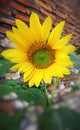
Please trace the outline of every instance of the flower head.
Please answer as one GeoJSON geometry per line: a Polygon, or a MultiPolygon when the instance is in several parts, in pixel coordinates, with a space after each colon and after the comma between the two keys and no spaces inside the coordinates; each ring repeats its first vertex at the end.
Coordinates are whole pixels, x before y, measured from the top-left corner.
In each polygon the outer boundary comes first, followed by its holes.
{"type": "Polygon", "coordinates": [[[67,44],[71,38],[73,36],[70,34],[62,38],[61,37],[62,30],[65,22],[64,21],[58,24],[51,32],[50,28],[51,29],[52,22],[50,17],[47,17],[42,25],[40,22],[37,14],[33,12],[30,17],[30,23],[29,27],[23,22],[20,20],[16,19],[16,23],[17,27],[18,28],[12,27],[12,32],[7,31],[6,33],[8,38],[13,42],[16,47],[16,48],[3,51],[2,54],[5,58],[9,59],[11,62],[16,63],[11,69],[13,70],[17,69],[19,71],[24,73],[24,82],[30,81],[29,82],[29,86],[31,86],[35,84],[38,87],[40,83],[43,80],[45,82],[51,83],[51,80],[53,76],[58,77],[62,77],[65,75],[71,74],[68,68],[69,66],[73,66],[73,64],[68,54],[76,49],[75,48],[73,45],[69,45],[67,44]]]}

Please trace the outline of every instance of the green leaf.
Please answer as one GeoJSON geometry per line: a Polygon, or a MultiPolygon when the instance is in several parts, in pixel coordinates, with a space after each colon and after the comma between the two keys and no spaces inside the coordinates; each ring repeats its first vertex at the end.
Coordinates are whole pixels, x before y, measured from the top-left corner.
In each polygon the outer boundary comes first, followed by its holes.
{"type": "Polygon", "coordinates": [[[4,76],[9,70],[9,68],[13,65],[9,60],[5,59],[1,56],[0,57],[0,76],[4,76]]]}
{"type": "Polygon", "coordinates": [[[76,67],[80,67],[80,58],[77,56],[73,54],[69,54],[69,55],[71,59],[75,65],[76,67]]]}
{"type": "Polygon", "coordinates": [[[79,130],[80,128],[80,123],[79,125],[80,119],[80,114],[76,112],[73,110],[63,107],[58,110],[59,116],[60,116],[63,123],[64,130],[65,128],[69,128],[71,130],[79,130]]]}
{"type": "Polygon", "coordinates": [[[80,123],[80,114],[67,108],[63,107],[64,108],[59,108],[58,110],[52,109],[45,111],[42,115],[38,116],[38,121],[40,130],[67,130],[65,129],[74,130],[79,130],[80,128],[79,121],[80,123]]]}
{"type": "Polygon", "coordinates": [[[18,113],[14,116],[11,117],[5,113],[0,112],[0,130],[18,130],[20,126],[21,120],[22,120],[24,115],[22,114],[24,113],[18,113]]]}
{"type": "Polygon", "coordinates": [[[37,88],[34,86],[31,88],[28,87],[30,86],[18,83],[17,82],[13,80],[8,80],[10,81],[7,81],[4,85],[0,86],[0,99],[2,99],[4,95],[8,94],[12,92],[15,92],[18,96],[20,100],[24,100],[29,102],[31,105],[33,103],[35,105],[43,105],[41,106],[46,107],[47,103],[45,95],[43,91],[42,91],[38,88],[37,88]]]}
{"type": "Polygon", "coordinates": [[[56,110],[48,110],[46,111],[41,115],[38,117],[38,121],[40,130],[63,130],[63,128],[62,121],[61,121],[59,116],[56,110]]]}
{"type": "Polygon", "coordinates": [[[76,51],[76,55],[79,55],[80,53],[80,49],[79,47],[76,51]]]}

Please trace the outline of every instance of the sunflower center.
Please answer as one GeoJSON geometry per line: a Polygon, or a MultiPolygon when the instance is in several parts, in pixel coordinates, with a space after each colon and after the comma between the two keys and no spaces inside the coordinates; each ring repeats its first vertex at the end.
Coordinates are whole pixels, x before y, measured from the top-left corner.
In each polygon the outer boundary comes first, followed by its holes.
{"type": "Polygon", "coordinates": [[[37,68],[45,68],[52,64],[54,61],[54,50],[52,49],[51,48],[48,44],[34,44],[36,45],[32,45],[29,50],[32,50],[28,52],[28,57],[30,62],[37,68]]]}

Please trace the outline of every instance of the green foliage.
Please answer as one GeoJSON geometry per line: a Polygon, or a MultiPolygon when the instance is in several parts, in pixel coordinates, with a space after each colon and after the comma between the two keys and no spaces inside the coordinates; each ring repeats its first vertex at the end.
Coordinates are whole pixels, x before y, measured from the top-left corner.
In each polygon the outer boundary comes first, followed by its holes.
{"type": "Polygon", "coordinates": [[[79,55],[80,53],[80,49],[79,47],[76,51],[76,55],[79,55]]]}
{"type": "Polygon", "coordinates": [[[72,89],[73,93],[74,91],[79,89],[80,87],[80,86],[79,86],[75,84],[76,85],[72,85],[72,89]]]}
{"type": "MultiPolygon", "coordinates": [[[[23,84],[17,83],[16,81],[12,80],[7,80],[5,84],[1,86],[0,87],[0,101],[3,97],[3,96],[12,92],[15,92],[18,96],[19,100],[24,101],[22,100],[27,101],[30,103],[30,104],[35,106],[36,105],[42,105],[45,109],[47,105],[47,101],[43,91],[39,88],[37,88],[34,86],[31,88],[28,87],[30,86],[23,84]]],[[[20,126],[20,124],[26,113],[27,112],[15,113],[17,114],[11,117],[9,116],[5,113],[0,112],[0,129],[3,130],[9,129],[10,130],[18,130],[20,126]]]]}
{"type": "MultiPolygon", "coordinates": [[[[39,89],[42,87],[38,88],[34,88],[36,87],[34,86],[31,88],[28,87],[30,86],[23,84],[21,84],[13,80],[7,80],[5,84],[1,86],[0,87],[0,99],[2,99],[2,98],[5,94],[9,94],[11,92],[15,92],[18,96],[20,101],[21,100],[28,101],[31,105],[33,102],[33,105],[42,105],[44,108],[44,113],[40,114],[35,113],[35,117],[37,114],[37,117],[38,121],[37,121],[39,128],[39,130],[63,130],[67,129],[72,130],[79,130],[80,128],[79,124],[80,120],[80,114],[76,112],[65,107],[62,107],[56,110],[48,107],[47,104],[46,98],[42,89],[39,89]]],[[[0,111],[0,129],[3,130],[9,129],[10,130],[18,130],[22,121],[24,118],[26,113],[25,112],[17,113],[12,117],[9,116],[5,113],[1,113],[0,111]]],[[[29,112],[28,115],[30,114],[29,112]]]]}
{"type": "Polygon", "coordinates": [[[46,111],[41,115],[38,117],[39,126],[40,130],[67,130],[65,129],[74,130],[79,130],[80,128],[79,121],[80,123],[80,114],[71,110],[67,108],[63,107],[64,108],[60,108],[57,110],[51,109],[46,111]]]}
{"type": "Polygon", "coordinates": [[[22,113],[18,113],[14,116],[11,117],[5,113],[0,112],[0,130],[18,130],[22,119],[23,119],[24,114],[22,113]]]}
{"type": "MultiPolygon", "coordinates": [[[[79,126],[80,118],[80,114],[74,111],[64,107],[60,107],[62,108],[56,109],[58,110],[52,109],[47,108],[44,112],[45,113],[39,114],[37,116],[37,121],[39,129],[40,130],[67,130],[65,129],[74,130],[80,130],[80,124],[79,126]]],[[[11,117],[6,114],[7,113],[1,113],[0,111],[0,129],[3,130],[18,130],[22,121],[24,118],[26,113],[25,112],[17,113],[15,113],[17,114],[11,117]]],[[[29,117],[29,112],[28,115],[29,117]]],[[[35,115],[36,117],[36,112],[35,115]]]]}
{"type": "Polygon", "coordinates": [[[31,105],[33,103],[35,105],[43,105],[41,106],[46,107],[47,103],[45,95],[43,91],[41,91],[38,87],[37,89],[34,85],[32,88],[29,88],[29,86],[24,84],[17,83],[17,82],[13,80],[10,80],[6,81],[6,83],[4,85],[0,86],[0,98],[1,100],[3,96],[12,92],[15,92],[18,96],[20,100],[24,100],[29,102],[31,105]]]}
{"type": "Polygon", "coordinates": [[[77,56],[73,54],[69,54],[69,55],[71,59],[75,65],[75,66],[80,68],[80,58],[77,56]]]}
{"type": "Polygon", "coordinates": [[[9,70],[9,69],[12,65],[12,63],[8,60],[4,58],[1,56],[0,57],[0,76],[4,76],[9,70]]]}

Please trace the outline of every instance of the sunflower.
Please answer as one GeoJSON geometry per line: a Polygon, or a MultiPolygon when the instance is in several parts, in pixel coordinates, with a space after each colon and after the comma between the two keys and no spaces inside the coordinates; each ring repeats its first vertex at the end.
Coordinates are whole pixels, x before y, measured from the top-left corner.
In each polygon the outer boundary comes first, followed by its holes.
{"type": "Polygon", "coordinates": [[[35,13],[33,11],[30,17],[30,23],[29,28],[24,22],[20,21],[22,20],[16,19],[16,23],[17,29],[16,27],[12,27],[12,32],[7,31],[6,33],[8,38],[13,42],[16,48],[6,50],[2,52],[2,55],[9,60],[14,63],[16,64],[10,68],[12,69],[10,70],[18,70],[18,71],[23,73],[24,74],[23,79],[24,77],[24,82],[26,82],[28,81],[30,87],[34,85],[36,85],[37,88],[42,80],[43,81],[46,83],[46,82],[51,83],[52,77],[62,77],[65,75],[70,75],[69,66],[73,66],[73,64],[68,54],[75,50],[75,47],[72,45],[67,44],[71,38],[73,36],[70,34],[61,38],[61,34],[65,23],[64,21],[60,22],[51,32],[50,28],[51,30],[52,21],[49,15],[41,25],[38,15],[35,13]]]}

